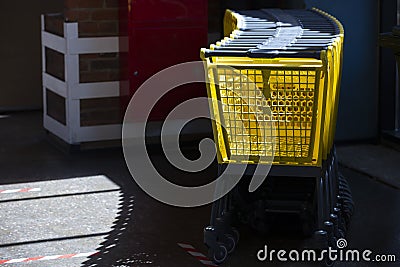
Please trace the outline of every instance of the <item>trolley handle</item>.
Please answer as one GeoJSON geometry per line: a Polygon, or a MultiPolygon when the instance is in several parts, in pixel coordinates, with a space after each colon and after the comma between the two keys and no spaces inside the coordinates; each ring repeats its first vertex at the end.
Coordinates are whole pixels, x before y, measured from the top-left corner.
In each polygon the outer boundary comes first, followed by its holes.
{"type": "Polygon", "coordinates": [[[288,51],[274,50],[256,49],[252,49],[247,52],[247,56],[253,58],[269,58],[286,57],[290,56],[292,58],[311,58],[320,59],[321,50],[296,51],[288,51]]]}
{"type": "Polygon", "coordinates": [[[269,58],[286,57],[290,56],[292,58],[311,58],[320,59],[321,50],[317,50],[297,51],[299,50],[291,51],[272,50],[258,49],[251,49],[246,51],[230,50],[213,50],[207,49],[203,51],[206,58],[215,56],[222,57],[239,57],[262,58],[269,58]]]}

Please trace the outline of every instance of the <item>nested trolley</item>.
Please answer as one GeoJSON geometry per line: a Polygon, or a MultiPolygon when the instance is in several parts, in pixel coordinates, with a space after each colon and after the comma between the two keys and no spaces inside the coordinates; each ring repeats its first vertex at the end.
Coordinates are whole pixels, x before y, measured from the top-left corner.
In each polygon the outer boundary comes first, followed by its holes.
{"type": "Polygon", "coordinates": [[[304,10],[263,9],[235,12],[227,9],[224,20],[225,38],[208,49],[201,49],[201,57],[205,61],[209,83],[207,88],[209,98],[220,101],[220,105],[210,105],[210,110],[214,118],[213,125],[214,138],[217,147],[219,172],[223,172],[228,164],[238,164],[247,165],[244,177],[231,193],[214,203],[210,226],[205,228],[205,242],[214,261],[220,264],[233,251],[238,240],[238,232],[230,226],[234,217],[247,222],[260,231],[266,230],[270,214],[282,212],[293,212],[301,215],[304,232],[315,237],[326,245],[334,245],[337,238],[343,237],[353,210],[353,204],[347,182],[338,172],[334,141],[342,63],[344,30],[339,21],[325,12],[316,9],[304,10]],[[247,192],[251,178],[257,164],[273,164],[265,182],[253,193],[247,192]]]}

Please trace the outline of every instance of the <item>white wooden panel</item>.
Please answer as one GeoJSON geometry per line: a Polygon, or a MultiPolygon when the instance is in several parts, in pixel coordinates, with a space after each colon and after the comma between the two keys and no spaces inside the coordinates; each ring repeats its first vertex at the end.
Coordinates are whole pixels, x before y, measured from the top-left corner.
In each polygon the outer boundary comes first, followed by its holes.
{"type": "Polygon", "coordinates": [[[68,124],[70,137],[71,137],[71,142],[74,143],[80,143],[78,133],[80,128],[80,101],[78,100],[73,100],[69,98],[67,101],[68,104],[67,111],[68,116],[67,117],[68,124]]]}
{"type": "Polygon", "coordinates": [[[66,40],[63,38],[59,36],[43,31],[42,32],[42,46],[44,46],[52,49],[64,54],[66,53],[66,40]]]}
{"type": "MultiPolygon", "coordinates": [[[[43,37],[42,40],[41,52],[42,60],[42,72],[44,73],[46,72],[46,68],[45,51],[45,46],[43,44],[43,37]]],[[[41,15],[41,30],[42,34],[44,32],[45,24],[45,20],[44,15],[41,15]]]]}
{"type": "MultiPolygon", "coordinates": [[[[46,89],[43,85],[42,89],[42,93],[43,107],[43,112],[42,116],[43,116],[44,127],[46,128],[46,124],[47,110],[47,100],[46,93],[46,89]]],[[[47,129],[47,130],[51,131],[48,129],[47,129]]]]}
{"type": "Polygon", "coordinates": [[[119,51],[119,37],[97,37],[95,38],[84,38],[72,39],[69,48],[69,54],[79,54],[102,53],[113,53],[119,51]]]}
{"type": "Polygon", "coordinates": [[[46,129],[66,142],[71,144],[71,140],[68,135],[68,127],[62,124],[50,117],[46,115],[46,112],[44,115],[44,128],[46,129]]]}
{"type": "Polygon", "coordinates": [[[42,14],[41,17],[41,31],[44,31],[45,29],[45,15],[42,14]]]}
{"type": "Polygon", "coordinates": [[[86,142],[106,140],[116,140],[121,139],[121,125],[109,125],[85,127],[80,127],[80,99],[87,99],[103,97],[114,97],[120,95],[120,81],[91,83],[79,83],[79,54],[96,53],[112,53],[119,52],[120,46],[124,49],[128,50],[128,46],[124,47],[120,41],[119,37],[78,38],[78,23],[64,23],[64,32],[65,38],[49,33],[44,31],[44,18],[42,15],[42,60],[43,66],[42,70],[44,107],[48,106],[46,102],[45,88],[46,88],[66,98],[66,118],[67,126],[63,125],[50,117],[46,115],[46,108],[44,111],[44,127],[51,132],[69,144],[78,144],[81,142],[86,142]],[[45,73],[45,47],[48,47],[64,54],[65,68],[65,82],[45,73]]]}
{"type": "Polygon", "coordinates": [[[74,90],[72,94],[69,96],[73,99],[88,99],[93,98],[112,97],[116,97],[120,95],[119,86],[119,82],[117,81],[113,81],[115,82],[110,82],[88,83],[81,83],[77,86],[77,90],[74,90]]]}
{"type": "Polygon", "coordinates": [[[65,22],[64,25],[64,35],[66,39],[74,39],[78,38],[78,23],[76,22],[65,22]]]}
{"type": "Polygon", "coordinates": [[[67,88],[66,83],[46,73],[44,73],[42,74],[43,80],[43,86],[52,91],[64,97],[65,98],[67,98],[67,88]]]}
{"type": "Polygon", "coordinates": [[[67,85],[68,95],[69,96],[75,91],[77,90],[77,86],[79,82],[79,57],[78,55],[74,55],[66,54],[64,58],[65,58],[65,81],[67,85]]]}

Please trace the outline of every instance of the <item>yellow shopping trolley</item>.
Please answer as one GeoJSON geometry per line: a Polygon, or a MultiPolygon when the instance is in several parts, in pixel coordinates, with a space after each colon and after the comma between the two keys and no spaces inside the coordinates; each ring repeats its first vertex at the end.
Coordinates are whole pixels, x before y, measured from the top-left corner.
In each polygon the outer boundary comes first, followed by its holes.
{"type": "Polygon", "coordinates": [[[233,218],[248,222],[257,230],[264,231],[267,227],[269,213],[292,212],[300,214],[305,234],[313,234],[327,244],[333,244],[335,239],[343,236],[353,209],[351,194],[345,179],[339,175],[335,150],[333,142],[336,122],[340,84],[344,33],[342,25],[335,18],[319,10],[294,10],[264,9],[238,12],[227,10],[224,21],[224,39],[206,49],[201,49],[201,58],[205,61],[208,84],[208,96],[213,100],[210,109],[213,119],[213,132],[217,148],[219,173],[223,173],[229,164],[240,164],[246,167],[243,178],[233,191],[213,204],[210,226],[205,227],[205,242],[209,249],[210,257],[217,263],[223,262],[234,249],[239,238],[238,231],[231,227],[233,218]],[[253,193],[249,193],[248,189],[256,166],[272,164],[267,180],[253,193]]]}

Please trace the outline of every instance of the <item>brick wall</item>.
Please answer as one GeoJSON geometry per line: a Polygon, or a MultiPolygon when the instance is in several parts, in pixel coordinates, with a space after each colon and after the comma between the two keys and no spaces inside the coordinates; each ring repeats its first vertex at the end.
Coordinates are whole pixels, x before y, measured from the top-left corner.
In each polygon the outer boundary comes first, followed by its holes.
{"type": "Polygon", "coordinates": [[[95,82],[99,82],[112,81],[119,80],[119,70],[120,66],[118,53],[103,53],[99,54],[81,54],[79,57],[79,79],[81,83],[95,82]]]}
{"type": "Polygon", "coordinates": [[[65,5],[64,14],[66,21],[75,21],[79,22],[79,37],[85,37],[114,36],[118,36],[119,32],[119,7],[119,0],[65,0],[65,5]]]}
{"type": "Polygon", "coordinates": [[[64,27],[63,25],[64,21],[64,17],[62,13],[59,13],[55,14],[46,14],[45,17],[45,29],[46,31],[59,36],[64,36],[64,27]]]}
{"type": "Polygon", "coordinates": [[[65,72],[64,55],[61,53],[46,47],[45,52],[45,59],[46,57],[45,65],[46,73],[51,75],[63,81],[65,81],[65,72]]]}
{"type": "MultiPolygon", "coordinates": [[[[89,37],[114,37],[119,35],[119,0],[64,0],[64,11],[63,16],[65,21],[70,22],[78,22],[78,35],[80,38],[89,37]]],[[[109,81],[118,81],[120,78],[120,70],[119,53],[103,53],[101,54],[81,54],[79,57],[79,79],[80,83],[104,82],[109,81]]],[[[81,109],[81,118],[82,126],[89,126],[109,124],[121,123],[120,104],[118,98],[103,98],[94,100],[82,100],[80,105],[81,109]]]]}

